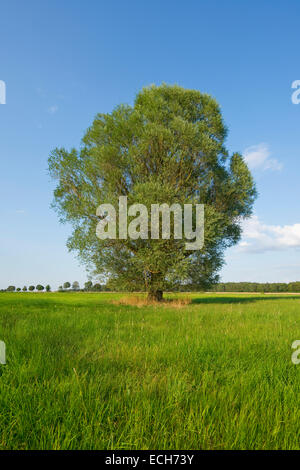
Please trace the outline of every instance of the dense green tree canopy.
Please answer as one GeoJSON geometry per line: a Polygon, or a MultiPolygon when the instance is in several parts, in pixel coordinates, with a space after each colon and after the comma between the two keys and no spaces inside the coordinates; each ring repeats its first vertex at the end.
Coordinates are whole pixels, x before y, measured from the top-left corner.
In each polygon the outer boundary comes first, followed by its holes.
{"type": "Polygon", "coordinates": [[[116,283],[120,288],[133,289],[145,288],[156,296],[165,289],[183,283],[196,287],[207,287],[218,279],[218,271],[222,265],[224,249],[238,241],[241,233],[240,225],[241,219],[250,215],[256,193],[252,177],[241,155],[236,152],[230,157],[225,147],[226,130],[218,103],[209,95],[175,86],[162,85],[145,88],[137,95],[134,106],[120,105],[109,114],[98,114],[84,137],[80,150],[59,148],[53,151],[49,159],[50,174],[58,181],[54,194],[54,205],[58,211],[62,221],[73,223],[74,231],[68,242],[68,247],[76,251],[89,268],[102,279],[109,277],[111,283],[116,283]],[[172,238],[168,240],[131,240],[99,240],[95,234],[97,222],[96,209],[100,204],[109,203],[118,208],[118,196],[128,196],[128,204],[143,203],[150,212],[151,204],[205,204],[205,229],[204,248],[196,251],[185,251],[185,241],[172,238]]]}
{"type": "Polygon", "coordinates": [[[88,281],[86,282],[85,282],[84,286],[85,290],[89,291],[90,290],[92,289],[93,285],[92,281],[88,281]]]}
{"type": "Polygon", "coordinates": [[[7,291],[11,291],[12,292],[16,290],[16,287],[14,286],[8,286],[7,291]]]}

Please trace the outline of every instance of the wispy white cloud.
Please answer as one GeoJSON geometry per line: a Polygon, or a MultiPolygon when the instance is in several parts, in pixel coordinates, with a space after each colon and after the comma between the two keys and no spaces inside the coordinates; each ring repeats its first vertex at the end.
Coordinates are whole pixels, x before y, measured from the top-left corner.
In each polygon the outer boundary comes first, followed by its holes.
{"type": "Polygon", "coordinates": [[[280,171],[283,165],[276,159],[270,158],[271,154],[269,147],[266,143],[262,143],[257,145],[251,146],[245,149],[243,155],[250,169],[271,170],[280,171]]]}
{"type": "Polygon", "coordinates": [[[47,113],[54,114],[58,111],[58,107],[57,105],[53,105],[49,107],[47,111],[49,112],[47,113]]]}
{"type": "Polygon", "coordinates": [[[261,222],[257,216],[252,216],[251,218],[243,222],[243,234],[242,241],[238,244],[238,249],[245,252],[263,252],[273,250],[283,250],[291,248],[300,248],[300,222],[292,225],[268,225],[261,222]]]}

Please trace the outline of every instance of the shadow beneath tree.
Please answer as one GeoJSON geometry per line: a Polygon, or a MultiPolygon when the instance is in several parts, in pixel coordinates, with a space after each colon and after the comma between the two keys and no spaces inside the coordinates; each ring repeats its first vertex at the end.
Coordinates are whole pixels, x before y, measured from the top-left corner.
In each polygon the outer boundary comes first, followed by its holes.
{"type": "Polygon", "coordinates": [[[289,300],[300,300],[300,295],[263,295],[257,296],[255,295],[251,296],[247,296],[243,294],[243,296],[220,296],[210,297],[204,298],[206,297],[192,298],[192,304],[220,304],[251,303],[260,301],[289,300]]]}

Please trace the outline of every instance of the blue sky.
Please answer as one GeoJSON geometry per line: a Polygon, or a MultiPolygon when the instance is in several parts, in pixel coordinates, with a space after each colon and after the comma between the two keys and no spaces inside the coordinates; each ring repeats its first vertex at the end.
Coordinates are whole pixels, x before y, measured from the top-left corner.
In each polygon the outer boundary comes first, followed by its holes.
{"type": "Polygon", "coordinates": [[[80,266],[73,253],[68,253],[65,244],[71,228],[59,224],[57,216],[50,208],[53,186],[47,174],[47,157],[55,146],[78,146],[86,128],[90,125],[97,112],[109,112],[120,102],[132,104],[135,95],[143,86],[164,82],[211,93],[220,103],[229,132],[227,143],[229,150],[242,152],[253,170],[259,193],[252,220],[245,225],[245,233],[241,244],[227,251],[226,258],[227,264],[222,271],[223,281],[287,281],[300,280],[300,217],[298,208],[300,199],[300,156],[299,152],[300,106],[292,103],[292,82],[300,78],[299,53],[299,31],[300,1],[185,0],[144,1],[58,0],[3,0],[1,4],[0,25],[0,80],[5,81],[7,89],[6,105],[0,104],[0,154],[1,158],[0,191],[1,228],[0,235],[0,289],[12,284],[19,286],[49,282],[54,288],[66,280],[83,282],[87,279],[84,267],[80,266]]]}

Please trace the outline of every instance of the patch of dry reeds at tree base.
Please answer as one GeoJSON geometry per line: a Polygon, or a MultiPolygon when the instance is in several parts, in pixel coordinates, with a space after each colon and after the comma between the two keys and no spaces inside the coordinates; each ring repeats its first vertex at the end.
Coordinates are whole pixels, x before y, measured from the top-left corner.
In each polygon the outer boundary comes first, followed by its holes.
{"type": "Polygon", "coordinates": [[[132,296],[125,296],[120,299],[111,301],[114,305],[127,305],[141,307],[147,306],[162,307],[168,307],[181,308],[192,303],[192,299],[185,297],[181,298],[169,299],[164,299],[161,301],[156,301],[147,299],[147,297],[140,296],[136,296],[130,295],[132,296]]]}

